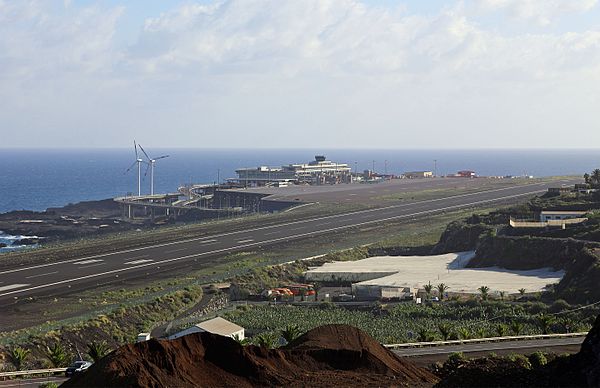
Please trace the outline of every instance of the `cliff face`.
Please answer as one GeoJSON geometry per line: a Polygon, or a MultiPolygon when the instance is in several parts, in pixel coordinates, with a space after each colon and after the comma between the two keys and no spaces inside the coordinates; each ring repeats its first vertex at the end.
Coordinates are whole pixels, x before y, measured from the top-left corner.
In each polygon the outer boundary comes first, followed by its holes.
{"type": "Polygon", "coordinates": [[[475,257],[469,262],[468,267],[483,267],[498,266],[504,268],[516,270],[526,270],[547,267],[565,271],[565,275],[555,288],[556,297],[564,299],[572,303],[587,303],[600,300],[600,287],[596,286],[600,283],[600,244],[570,239],[561,239],[534,237],[505,237],[487,237],[482,240],[477,249],[475,257]]]}
{"type": "Polygon", "coordinates": [[[483,238],[477,248],[476,256],[469,263],[468,267],[481,267],[498,266],[509,269],[524,270],[547,267],[551,267],[556,270],[567,269],[572,263],[574,257],[585,248],[591,249],[600,248],[600,244],[570,239],[560,239],[528,236],[518,237],[499,236],[483,238]]]}
{"type": "Polygon", "coordinates": [[[494,228],[491,226],[479,223],[467,223],[460,221],[456,221],[449,224],[440,238],[439,242],[432,249],[431,254],[440,254],[454,252],[461,252],[473,250],[478,246],[480,239],[487,235],[493,234],[494,228]]]}

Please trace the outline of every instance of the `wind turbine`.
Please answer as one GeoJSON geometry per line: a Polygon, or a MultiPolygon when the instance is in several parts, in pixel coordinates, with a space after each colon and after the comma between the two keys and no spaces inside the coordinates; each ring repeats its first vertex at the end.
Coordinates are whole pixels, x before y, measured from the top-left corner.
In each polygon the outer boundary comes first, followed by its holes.
{"type": "MultiPolygon", "coordinates": [[[[154,170],[156,161],[162,159],[169,157],[169,155],[165,155],[154,158],[151,158],[146,152],[140,144],[138,144],[138,146],[148,160],[148,161],[144,163],[147,163],[151,173],[151,195],[154,195],[154,170]]],[[[146,173],[147,175],[147,171],[146,169],[146,173]]]]}
{"type": "Polygon", "coordinates": [[[138,177],[138,196],[141,196],[141,164],[144,163],[148,163],[139,157],[138,150],[138,146],[134,139],[134,148],[136,159],[132,164],[125,172],[125,173],[129,172],[137,163],[138,177]]]}

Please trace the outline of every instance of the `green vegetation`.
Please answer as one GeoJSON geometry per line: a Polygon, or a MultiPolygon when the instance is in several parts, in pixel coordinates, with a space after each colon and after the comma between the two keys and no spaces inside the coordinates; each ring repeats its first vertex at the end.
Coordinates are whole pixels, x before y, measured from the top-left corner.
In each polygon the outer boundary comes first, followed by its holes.
{"type": "Polygon", "coordinates": [[[59,342],[56,342],[46,347],[46,355],[52,367],[56,368],[65,367],[69,364],[70,356],[63,345],[59,342]]]}
{"type": "Polygon", "coordinates": [[[52,363],[63,363],[63,358],[75,353],[75,349],[87,349],[90,356],[95,359],[99,359],[115,346],[134,341],[138,332],[149,331],[159,323],[171,319],[196,304],[202,296],[201,286],[191,286],[184,289],[167,293],[144,303],[126,306],[119,306],[106,313],[91,317],[83,322],[76,318],[72,324],[68,321],[49,323],[26,329],[0,334],[0,344],[5,346],[2,352],[7,353],[9,359],[15,367],[20,366],[25,358],[31,354],[38,360],[47,359],[52,363]],[[93,338],[93,343],[88,342],[93,338]]]}
{"type": "Polygon", "coordinates": [[[24,364],[31,352],[30,350],[19,346],[15,346],[10,349],[7,354],[9,362],[12,364],[17,371],[22,370],[24,364]]]}
{"type": "MultiPolygon", "coordinates": [[[[485,301],[469,300],[467,301],[448,301],[439,304],[421,305],[403,303],[390,307],[382,306],[382,312],[375,314],[371,311],[353,310],[331,306],[327,308],[284,306],[255,306],[226,313],[225,318],[245,327],[249,335],[256,335],[263,332],[277,334],[291,325],[296,325],[300,331],[304,332],[321,325],[335,323],[352,325],[366,331],[383,343],[397,343],[438,340],[454,338],[470,338],[508,335],[517,331],[520,335],[539,334],[546,332],[567,332],[565,327],[559,320],[548,322],[545,318],[550,307],[542,303],[528,302],[520,303],[496,301],[485,301]]],[[[575,331],[588,330],[600,308],[592,308],[573,312],[569,314],[572,320],[579,323],[575,331]]]]}
{"type": "Polygon", "coordinates": [[[87,345],[87,354],[94,362],[98,362],[102,358],[110,352],[110,348],[108,346],[105,341],[93,341],[87,345]]]}

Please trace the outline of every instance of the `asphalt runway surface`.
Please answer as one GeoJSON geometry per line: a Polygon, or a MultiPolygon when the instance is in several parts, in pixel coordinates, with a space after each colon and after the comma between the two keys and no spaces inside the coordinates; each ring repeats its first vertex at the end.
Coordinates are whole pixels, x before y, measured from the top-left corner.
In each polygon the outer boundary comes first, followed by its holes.
{"type": "MultiPolygon", "coordinates": [[[[14,268],[0,271],[0,307],[6,307],[21,299],[29,297],[45,297],[70,293],[130,278],[146,277],[151,278],[157,273],[172,270],[203,261],[209,257],[221,256],[233,252],[297,240],[390,221],[413,220],[435,213],[523,198],[545,191],[550,186],[556,186],[558,182],[548,183],[537,182],[510,187],[490,189],[468,194],[460,194],[441,198],[394,205],[334,215],[313,218],[261,227],[256,227],[200,237],[177,242],[160,244],[117,252],[60,261],[52,263],[14,268]]],[[[572,183],[565,179],[564,183],[572,183]]]]}
{"type": "MultiPolygon", "coordinates": [[[[429,178],[427,179],[398,179],[370,184],[359,183],[315,186],[301,185],[276,188],[270,187],[262,187],[230,190],[234,191],[267,194],[270,195],[265,199],[277,201],[290,201],[336,203],[345,203],[358,202],[374,204],[389,204],[390,200],[385,196],[403,197],[410,200],[411,193],[421,191],[454,189],[452,190],[480,189],[505,186],[506,187],[516,184],[512,179],[479,178],[475,179],[457,178],[429,178]]],[[[523,178],[520,182],[527,182],[523,178]]]]}

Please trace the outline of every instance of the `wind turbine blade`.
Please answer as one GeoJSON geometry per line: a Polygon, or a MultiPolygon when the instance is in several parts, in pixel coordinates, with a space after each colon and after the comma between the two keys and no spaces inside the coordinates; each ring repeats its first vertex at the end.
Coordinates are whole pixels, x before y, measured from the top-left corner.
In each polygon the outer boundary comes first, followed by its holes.
{"type": "Polygon", "coordinates": [[[167,158],[171,155],[165,155],[158,157],[153,160],[165,159],[163,158],[167,158]]]}
{"type": "Polygon", "coordinates": [[[144,174],[144,178],[146,177],[151,166],[150,163],[147,163],[147,167],[144,174]]]}
{"type": "Polygon", "coordinates": [[[151,159],[140,144],[138,144],[138,146],[144,154],[148,160],[152,160],[151,159]]]}
{"type": "Polygon", "coordinates": [[[137,162],[137,161],[133,162],[132,165],[123,173],[125,174],[131,170],[135,165],[137,162]]]}
{"type": "Polygon", "coordinates": [[[134,142],[134,150],[136,157],[136,159],[140,158],[138,156],[138,150],[137,145],[135,139],[134,142]]]}

